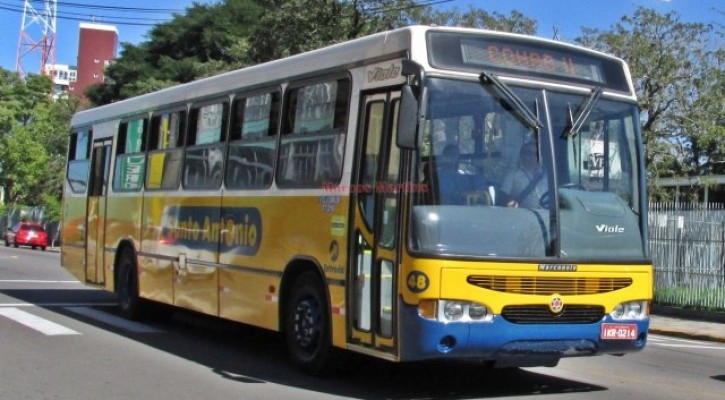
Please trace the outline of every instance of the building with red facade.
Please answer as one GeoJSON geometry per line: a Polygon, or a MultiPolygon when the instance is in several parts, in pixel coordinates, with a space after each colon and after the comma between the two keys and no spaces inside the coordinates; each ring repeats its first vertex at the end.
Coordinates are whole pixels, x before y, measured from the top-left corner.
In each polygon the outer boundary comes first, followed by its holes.
{"type": "Polygon", "coordinates": [[[93,23],[80,23],[79,44],[78,48],[77,71],[77,79],[69,88],[70,92],[77,96],[82,97],[84,91],[87,86],[104,81],[104,70],[112,61],[116,57],[118,45],[118,31],[116,27],[112,25],[99,24],[93,23]]]}

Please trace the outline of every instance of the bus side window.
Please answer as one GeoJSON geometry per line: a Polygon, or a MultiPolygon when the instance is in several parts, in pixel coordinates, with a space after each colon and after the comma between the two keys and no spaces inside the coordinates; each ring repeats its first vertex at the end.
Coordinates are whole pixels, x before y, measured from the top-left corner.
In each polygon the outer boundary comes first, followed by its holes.
{"type": "Polygon", "coordinates": [[[142,189],[145,175],[146,158],[145,154],[146,146],[146,128],[149,120],[145,118],[139,118],[125,121],[120,124],[119,129],[118,140],[116,146],[116,161],[114,169],[113,189],[117,191],[137,191],[142,189]]]}
{"type": "Polygon", "coordinates": [[[85,193],[88,186],[90,163],[89,151],[90,153],[91,134],[91,130],[83,130],[72,133],[71,138],[69,143],[68,156],[67,178],[70,188],[73,193],[85,193]]]}
{"type": "Polygon", "coordinates": [[[343,162],[345,129],[349,112],[350,81],[346,78],[316,83],[290,89],[287,95],[282,139],[279,155],[277,177],[280,187],[319,187],[326,184],[337,184],[341,178],[343,162]]]}
{"type": "Polygon", "coordinates": [[[187,145],[185,154],[183,184],[185,188],[198,189],[218,189],[221,185],[224,166],[225,135],[229,108],[228,102],[215,102],[196,106],[191,110],[188,131],[187,145]]]}
{"type": "Polygon", "coordinates": [[[270,186],[272,181],[274,157],[277,142],[276,137],[279,116],[280,98],[279,92],[274,92],[245,97],[239,97],[233,102],[228,161],[226,167],[225,186],[229,188],[264,188],[270,186]]]}
{"type": "Polygon", "coordinates": [[[169,112],[163,112],[153,116],[149,133],[149,148],[147,164],[146,189],[168,189],[172,190],[178,188],[181,174],[183,155],[183,149],[180,145],[186,122],[186,114],[184,110],[169,112]]]}

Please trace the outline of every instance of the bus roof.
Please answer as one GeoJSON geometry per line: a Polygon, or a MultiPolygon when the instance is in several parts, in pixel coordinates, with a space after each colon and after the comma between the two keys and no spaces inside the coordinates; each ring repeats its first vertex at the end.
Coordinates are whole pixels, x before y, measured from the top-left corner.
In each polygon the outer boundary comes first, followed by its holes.
{"type": "Polygon", "coordinates": [[[524,38],[529,41],[548,44],[588,52],[596,56],[619,60],[626,67],[623,61],[604,53],[574,45],[542,38],[511,33],[469,28],[414,25],[374,34],[288,57],[251,66],[167,88],[154,92],[133,97],[117,102],[81,111],[75,114],[71,121],[71,127],[80,128],[108,120],[126,118],[163,107],[171,107],[185,104],[192,100],[198,100],[226,94],[239,90],[253,90],[293,79],[302,79],[306,76],[317,75],[321,72],[338,70],[344,68],[379,62],[398,57],[409,57],[428,67],[428,60],[415,52],[416,48],[425,44],[425,33],[432,30],[439,31],[469,33],[484,33],[491,36],[524,38]]]}

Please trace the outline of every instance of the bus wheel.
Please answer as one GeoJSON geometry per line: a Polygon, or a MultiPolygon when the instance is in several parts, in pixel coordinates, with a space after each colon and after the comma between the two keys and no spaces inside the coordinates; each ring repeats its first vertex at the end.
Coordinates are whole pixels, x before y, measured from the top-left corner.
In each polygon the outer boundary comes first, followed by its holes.
{"type": "Polygon", "coordinates": [[[134,257],[131,252],[125,251],[120,257],[118,265],[118,281],[116,282],[118,306],[120,314],[127,319],[138,319],[140,315],[140,306],[141,300],[139,296],[137,271],[134,257]]]}
{"type": "Polygon", "coordinates": [[[295,282],[286,308],[284,327],[285,337],[288,350],[293,361],[306,372],[313,375],[319,375],[323,374],[329,362],[332,349],[331,338],[330,318],[323,286],[315,274],[311,272],[306,272],[299,276],[295,282]]]}

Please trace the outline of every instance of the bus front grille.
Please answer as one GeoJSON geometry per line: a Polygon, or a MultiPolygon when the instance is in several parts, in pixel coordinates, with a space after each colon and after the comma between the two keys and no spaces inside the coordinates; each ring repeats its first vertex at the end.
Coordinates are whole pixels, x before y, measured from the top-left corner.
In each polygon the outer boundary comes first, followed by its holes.
{"type": "Polygon", "coordinates": [[[606,293],[625,288],[632,284],[632,278],[568,277],[559,278],[551,277],[517,276],[472,275],[467,278],[467,283],[486,289],[509,293],[532,295],[586,295],[606,293]]]}
{"type": "Polygon", "coordinates": [[[560,313],[552,313],[546,305],[517,305],[515,306],[507,306],[503,308],[501,316],[509,322],[520,324],[545,324],[568,323],[582,324],[595,323],[601,320],[604,316],[604,309],[602,306],[586,305],[566,305],[560,313]]]}

